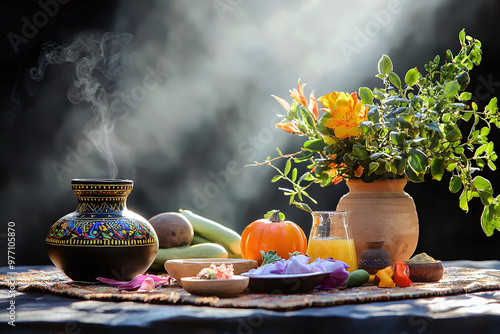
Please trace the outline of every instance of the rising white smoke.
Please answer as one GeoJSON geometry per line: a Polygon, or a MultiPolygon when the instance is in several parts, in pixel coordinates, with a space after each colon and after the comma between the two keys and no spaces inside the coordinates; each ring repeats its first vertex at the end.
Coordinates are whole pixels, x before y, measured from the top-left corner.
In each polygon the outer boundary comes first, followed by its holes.
{"type": "MultiPolygon", "coordinates": [[[[120,34],[106,33],[100,36],[87,33],[77,38],[72,44],[59,46],[52,42],[47,43],[43,48],[38,66],[31,69],[30,74],[31,78],[36,81],[42,80],[49,65],[65,65],[66,71],[74,81],[69,83],[67,97],[72,104],[88,103],[94,115],[90,125],[96,127],[92,129],[86,129],[89,139],[107,163],[109,178],[116,178],[119,170],[114,156],[122,152],[121,144],[115,134],[114,128],[117,120],[123,116],[123,110],[117,108],[113,102],[120,91],[122,83],[128,73],[130,62],[129,44],[132,39],[132,35],[127,33],[120,34]]],[[[82,124],[82,132],[84,129],[84,124],[82,124]]]]}

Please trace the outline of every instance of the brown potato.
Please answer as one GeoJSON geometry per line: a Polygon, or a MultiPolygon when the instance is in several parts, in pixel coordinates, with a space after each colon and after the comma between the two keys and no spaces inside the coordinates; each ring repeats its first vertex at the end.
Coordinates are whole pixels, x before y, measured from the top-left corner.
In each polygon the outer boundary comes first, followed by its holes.
{"type": "Polygon", "coordinates": [[[159,248],[167,248],[184,246],[188,246],[191,244],[194,234],[193,227],[186,217],[179,213],[175,212],[164,212],[166,213],[161,213],[150,218],[149,221],[156,232],[159,242],[159,248]]]}

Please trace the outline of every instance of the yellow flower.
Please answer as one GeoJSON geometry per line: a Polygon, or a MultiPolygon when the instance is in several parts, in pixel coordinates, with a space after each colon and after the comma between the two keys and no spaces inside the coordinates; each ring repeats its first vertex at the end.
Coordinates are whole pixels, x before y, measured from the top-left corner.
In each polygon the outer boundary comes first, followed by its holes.
{"type": "Polygon", "coordinates": [[[342,139],[359,135],[361,132],[359,125],[361,121],[366,120],[367,112],[367,107],[363,105],[361,101],[359,101],[356,93],[349,94],[344,92],[334,92],[321,97],[318,99],[326,108],[321,109],[331,114],[331,118],[327,120],[324,125],[329,128],[333,129],[337,138],[342,139]]]}

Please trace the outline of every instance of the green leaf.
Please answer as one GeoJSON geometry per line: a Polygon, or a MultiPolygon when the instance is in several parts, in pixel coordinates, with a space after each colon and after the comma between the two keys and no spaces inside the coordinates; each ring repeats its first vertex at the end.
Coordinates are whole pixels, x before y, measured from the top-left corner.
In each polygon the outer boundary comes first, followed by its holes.
{"type": "Polygon", "coordinates": [[[357,159],[362,160],[366,159],[368,156],[368,151],[367,151],[365,146],[360,144],[354,144],[353,146],[353,150],[351,154],[353,157],[357,159]]]}
{"type": "Polygon", "coordinates": [[[372,122],[375,123],[379,122],[380,116],[380,115],[379,111],[377,107],[371,107],[373,108],[369,108],[369,110],[367,114],[367,119],[372,122]]]}
{"type": "Polygon", "coordinates": [[[405,78],[405,82],[408,86],[412,86],[416,84],[417,82],[419,77],[419,73],[417,68],[416,67],[412,69],[411,69],[406,73],[405,78]]]}
{"type": "Polygon", "coordinates": [[[480,146],[476,149],[475,153],[475,157],[479,157],[481,154],[485,152],[488,146],[488,144],[484,144],[480,146]]]}
{"type": "Polygon", "coordinates": [[[305,160],[309,159],[313,157],[315,153],[311,151],[301,150],[301,152],[297,155],[295,156],[294,161],[297,162],[301,162],[305,160]]]}
{"type": "Polygon", "coordinates": [[[449,163],[448,165],[447,163],[446,169],[451,172],[452,171],[457,167],[457,163],[449,163]]]}
{"type": "Polygon", "coordinates": [[[411,115],[408,113],[400,113],[396,118],[397,120],[401,125],[402,126],[406,128],[411,128],[413,124],[412,123],[412,115],[411,115]]]}
{"type": "Polygon", "coordinates": [[[441,129],[440,129],[438,124],[436,122],[432,121],[428,123],[424,123],[424,126],[427,128],[440,134],[441,133],[441,129]]]}
{"type": "Polygon", "coordinates": [[[487,236],[492,236],[495,229],[495,227],[493,223],[494,218],[495,220],[494,214],[494,210],[491,205],[487,205],[489,206],[485,206],[483,212],[481,216],[481,222],[482,228],[484,232],[487,236]]]}
{"type": "Polygon", "coordinates": [[[311,113],[308,109],[302,108],[300,110],[302,117],[306,122],[306,123],[309,127],[314,129],[315,125],[315,122],[313,117],[311,113]]]}
{"type": "MultiPolygon", "coordinates": [[[[264,216],[265,219],[270,219],[273,215],[275,211],[278,211],[276,210],[271,210],[267,212],[264,216]]],[[[285,214],[281,212],[279,212],[279,217],[281,221],[284,221],[285,219],[285,214]]]]}
{"type": "Polygon", "coordinates": [[[291,168],[291,161],[289,158],[286,162],[286,163],[284,171],[284,175],[287,176],[291,168]]]}
{"type": "Polygon", "coordinates": [[[425,172],[428,165],[428,160],[424,153],[421,150],[413,148],[415,149],[411,149],[408,153],[408,162],[411,168],[416,174],[423,173],[425,172]]]}
{"type": "Polygon", "coordinates": [[[478,192],[481,200],[484,205],[488,205],[492,203],[493,199],[493,188],[491,184],[488,180],[483,177],[479,176],[476,176],[473,180],[473,184],[474,186],[478,192]]]}
{"type": "Polygon", "coordinates": [[[313,175],[309,172],[304,173],[301,177],[300,180],[300,181],[304,180],[305,181],[314,181],[315,179],[313,175]]]}
{"type": "Polygon", "coordinates": [[[289,111],[288,112],[288,116],[297,119],[298,117],[298,112],[297,110],[299,105],[298,102],[294,101],[293,101],[292,105],[289,111]]]}
{"type": "Polygon", "coordinates": [[[480,135],[483,136],[488,136],[488,135],[490,132],[490,128],[485,126],[486,127],[483,127],[480,131],[480,135]]]}
{"type": "Polygon", "coordinates": [[[374,153],[370,155],[370,159],[375,160],[381,157],[382,156],[388,156],[388,155],[384,153],[383,153],[378,152],[374,153]]]}
{"type": "Polygon", "coordinates": [[[458,140],[462,138],[462,136],[461,132],[459,128],[455,126],[455,127],[446,134],[446,140],[451,142],[454,141],[458,140]]]}
{"type": "Polygon", "coordinates": [[[277,175],[273,176],[273,177],[271,181],[272,183],[276,182],[282,178],[282,176],[280,175],[277,175]]]}
{"type": "Polygon", "coordinates": [[[481,218],[481,222],[484,233],[488,236],[492,236],[495,229],[500,230],[500,206],[497,202],[500,200],[500,196],[496,198],[496,203],[485,206],[481,218]]]}
{"type": "Polygon", "coordinates": [[[291,177],[292,182],[295,182],[297,178],[297,168],[294,168],[292,171],[292,179],[291,177]]]}
{"type": "Polygon", "coordinates": [[[451,51],[451,50],[448,49],[446,52],[446,58],[448,61],[452,61],[453,59],[453,55],[451,51]]]}
{"type": "Polygon", "coordinates": [[[365,135],[369,133],[373,133],[372,129],[373,123],[372,121],[361,121],[359,125],[361,130],[365,135]]]}
{"type": "Polygon", "coordinates": [[[390,72],[389,75],[389,79],[392,84],[399,89],[401,89],[401,80],[398,75],[394,72],[390,72]]]}
{"type": "Polygon", "coordinates": [[[467,121],[469,121],[473,114],[471,111],[465,111],[462,116],[461,118],[467,121]]]}
{"type": "Polygon", "coordinates": [[[277,251],[271,250],[266,253],[262,250],[260,251],[263,261],[261,265],[262,266],[267,264],[271,264],[280,260],[281,260],[281,257],[275,252],[277,251]]]}
{"type": "Polygon", "coordinates": [[[381,101],[385,99],[385,92],[377,88],[376,87],[373,91],[373,94],[375,98],[381,101]]]}
{"type": "Polygon", "coordinates": [[[359,93],[359,95],[363,104],[373,104],[373,94],[371,90],[369,88],[365,87],[360,87],[358,91],[359,93]]]}
{"type": "Polygon", "coordinates": [[[465,188],[464,188],[459,198],[459,207],[463,210],[467,212],[468,212],[469,209],[468,204],[468,193],[467,195],[468,190],[465,188]]]}
{"type": "Polygon", "coordinates": [[[455,97],[459,90],[459,85],[457,81],[455,80],[451,81],[448,81],[444,84],[443,89],[443,93],[446,98],[451,98],[455,97]]]}
{"type": "Polygon", "coordinates": [[[468,101],[472,98],[472,94],[469,92],[462,92],[460,95],[460,100],[463,101],[468,101]]]}
{"type": "Polygon", "coordinates": [[[403,146],[404,140],[403,135],[401,132],[391,131],[389,134],[391,142],[396,145],[401,146],[403,146]]]}
{"type": "Polygon", "coordinates": [[[314,140],[310,140],[305,142],[303,146],[306,149],[312,151],[322,151],[322,150],[326,144],[323,140],[324,139],[316,139],[314,140]]]}
{"type": "Polygon", "coordinates": [[[487,160],[489,161],[487,163],[489,168],[493,171],[495,171],[497,167],[496,167],[495,163],[491,160],[487,160]]]}
{"type": "Polygon", "coordinates": [[[393,67],[392,62],[388,56],[384,54],[381,58],[378,63],[378,72],[383,75],[387,75],[391,72],[392,72],[393,67]]]}
{"type": "Polygon", "coordinates": [[[377,162],[371,162],[369,165],[369,170],[368,175],[370,175],[377,170],[380,164],[377,162]]]}
{"type": "Polygon", "coordinates": [[[405,172],[407,176],[412,182],[419,183],[424,182],[424,173],[415,173],[413,169],[411,168],[407,168],[405,171],[405,172]]]}
{"type": "Polygon", "coordinates": [[[459,40],[462,45],[466,44],[465,43],[465,38],[466,34],[465,33],[465,29],[462,29],[459,34],[459,40]]]}
{"type": "Polygon", "coordinates": [[[343,156],[343,160],[347,165],[352,166],[354,165],[354,162],[349,155],[350,154],[344,154],[343,156]]]}
{"type": "Polygon", "coordinates": [[[487,148],[486,152],[489,157],[493,152],[494,146],[494,142],[489,142],[487,146],[487,148]]]}
{"type": "Polygon", "coordinates": [[[440,159],[436,158],[432,160],[431,165],[431,173],[434,178],[439,181],[441,181],[445,171],[443,161],[440,159]]]}
{"type": "Polygon", "coordinates": [[[293,202],[294,205],[298,208],[302,210],[306,211],[310,213],[314,212],[313,211],[307,204],[299,202],[293,202]]]}
{"type": "Polygon", "coordinates": [[[462,187],[462,181],[460,177],[455,175],[453,175],[450,180],[449,188],[450,192],[455,193],[457,193],[462,187]]]}
{"type": "Polygon", "coordinates": [[[488,111],[495,110],[497,109],[497,97],[493,97],[495,98],[492,98],[488,104],[485,109],[488,111]]]}

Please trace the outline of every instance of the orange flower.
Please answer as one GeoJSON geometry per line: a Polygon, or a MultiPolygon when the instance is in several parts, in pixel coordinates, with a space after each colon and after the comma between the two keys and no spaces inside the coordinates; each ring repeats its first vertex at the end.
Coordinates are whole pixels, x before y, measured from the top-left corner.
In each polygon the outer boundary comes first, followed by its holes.
{"type": "Polygon", "coordinates": [[[362,176],[364,169],[361,165],[354,171],[354,173],[355,177],[359,177],[358,178],[362,176]]]}
{"type": "Polygon", "coordinates": [[[329,177],[332,177],[332,183],[336,184],[340,183],[343,179],[343,178],[338,172],[337,167],[338,167],[344,164],[340,164],[332,163],[331,164],[327,166],[331,169],[325,172],[329,177]]]}
{"type": "Polygon", "coordinates": [[[289,111],[291,107],[289,103],[285,100],[281,98],[274,95],[271,95],[288,111],[289,111]]]}
{"type": "Polygon", "coordinates": [[[277,123],[274,125],[278,128],[293,134],[302,135],[302,134],[295,123],[288,121],[287,122],[283,122],[277,123]]]}
{"type": "Polygon", "coordinates": [[[366,120],[367,114],[367,107],[363,105],[361,101],[359,101],[356,93],[349,94],[347,93],[335,91],[319,98],[319,100],[326,108],[321,109],[328,112],[332,117],[325,123],[325,126],[333,129],[337,138],[342,139],[359,135],[361,132],[359,125],[361,121],[366,120]]]}
{"type": "Polygon", "coordinates": [[[310,100],[308,108],[311,112],[314,118],[314,119],[318,120],[318,104],[314,94],[314,90],[310,93],[309,102],[310,100]]]}
{"type": "Polygon", "coordinates": [[[304,92],[303,90],[305,85],[304,83],[301,87],[300,84],[300,79],[298,79],[297,85],[297,89],[291,90],[290,91],[290,96],[296,101],[306,107],[307,107],[307,100],[304,94],[304,92]]]}
{"type": "Polygon", "coordinates": [[[334,177],[332,181],[332,183],[336,185],[337,184],[341,182],[342,180],[343,182],[343,177],[339,175],[338,175],[334,177]]]}

